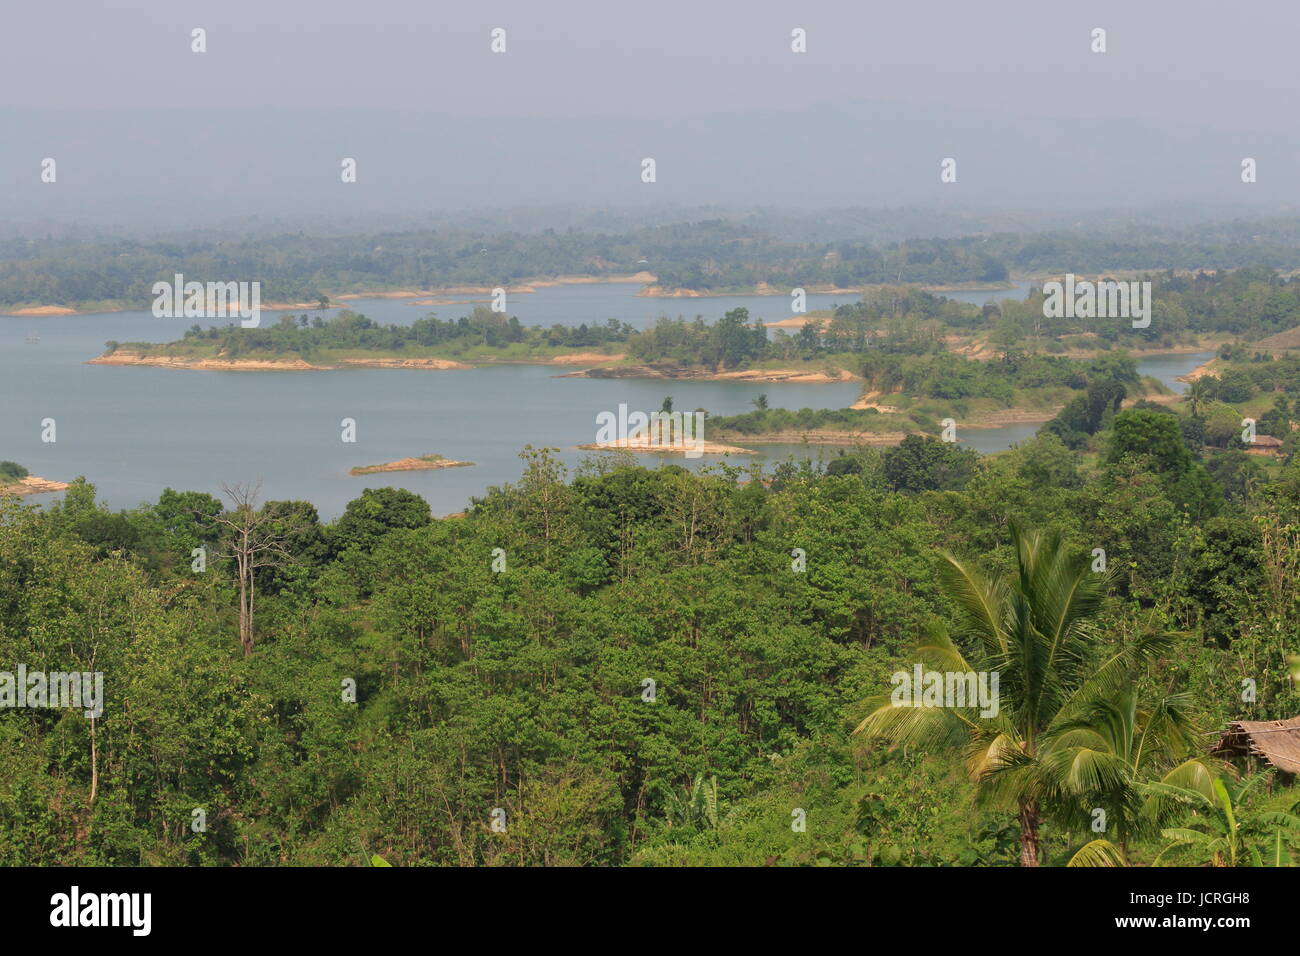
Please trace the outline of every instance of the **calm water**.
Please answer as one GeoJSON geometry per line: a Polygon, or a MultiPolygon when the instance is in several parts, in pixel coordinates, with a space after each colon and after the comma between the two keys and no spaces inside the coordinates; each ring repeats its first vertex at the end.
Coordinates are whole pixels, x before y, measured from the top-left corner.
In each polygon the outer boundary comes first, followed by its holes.
{"type": "MultiPolygon", "coordinates": [[[[542,288],[533,293],[508,294],[507,311],[525,325],[556,325],[603,324],[612,317],[641,329],[651,326],[660,316],[693,318],[701,314],[711,322],[733,308],[746,307],[751,317],[771,322],[792,317],[789,295],[749,296],[736,295],[673,299],[637,296],[640,285],[633,283],[608,283],[542,288]]],[[[442,305],[415,305],[412,299],[374,299],[346,300],[346,307],[384,323],[408,324],[432,311],[443,319],[458,317],[472,310],[475,299],[487,305],[487,296],[451,295],[442,298],[465,304],[442,305]]],[[[978,305],[1007,298],[1025,299],[1031,283],[1017,281],[1010,290],[969,290],[941,293],[949,298],[978,305]]],[[[808,294],[806,304],[809,312],[857,302],[859,294],[808,294]]]]}
{"type": "MultiPolygon", "coordinates": [[[[169,341],[193,321],[160,319],[145,312],[42,318],[0,317],[0,459],[15,459],[40,476],[62,480],[85,474],[112,508],[127,508],[155,499],[165,487],[218,493],[222,482],[261,481],[263,497],[308,499],[330,520],[365,487],[402,486],[427,498],[437,515],[458,511],[487,487],[517,480],[522,469],[518,454],[525,444],[555,446],[570,467],[586,456],[574,446],[595,440],[595,415],[625,402],[630,409],[655,410],[669,394],[680,411],[702,407],[721,415],[745,412],[760,393],[776,408],[844,408],[856,399],[859,385],[760,384],[560,378],[554,366],[507,366],[442,372],[354,369],[323,372],[226,372],[84,365],[103,351],[105,340],[169,341]],[[348,469],[426,453],[475,462],[477,467],[353,477],[348,469]],[[340,421],[345,417],[357,420],[357,443],[342,443],[340,421]],[[41,421],[56,419],[57,443],[41,442],[41,421]],[[40,343],[25,344],[33,332],[40,343]]],[[[641,325],[661,314],[703,314],[711,320],[740,304],[767,320],[786,317],[788,298],[734,296],[687,300],[640,299],[633,284],[556,287],[510,297],[510,311],[526,324],[602,322],[611,317],[641,325]]],[[[362,300],[350,306],[382,322],[410,322],[430,311],[398,300],[362,300]]],[[[1036,425],[963,434],[980,451],[996,450],[1033,434],[1036,425]]],[[[1166,380],[1186,372],[1209,357],[1187,355],[1148,359],[1166,380]]],[[[763,461],[795,453],[830,457],[836,449],[761,448],[763,461]]],[[[848,301],[849,297],[809,296],[810,310],[848,301]]],[[[692,463],[674,455],[669,459],[695,468],[720,460],[710,455],[692,463]]],[[[438,308],[443,318],[463,314],[468,305],[438,308]]]]}

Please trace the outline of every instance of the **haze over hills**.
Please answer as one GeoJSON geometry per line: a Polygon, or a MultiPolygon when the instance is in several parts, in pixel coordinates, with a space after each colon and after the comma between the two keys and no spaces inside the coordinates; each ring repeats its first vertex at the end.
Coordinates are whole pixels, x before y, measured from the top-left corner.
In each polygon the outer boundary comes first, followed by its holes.
{"type": "Polygon", "coordinates": [[[0,109],[7,147],[0,154],[0,208],[8,221],[42,220],[184,228],[246,216],[344,219],[368,215],[405,215],[515,206],[606,205],[654,210],[682,206],[749,207],[761,204],[810,210],[821,207],[915,206],[953,213],[974,209],[1037,210],[1063,220],[1090,210],[1191,202],[1254,214],[1300,201],[1300,181],[1283,173],[1300,153],[1300,134],[1286,128],[1260,133],[1215,133],[1170,122],[1016,116],[989,111],[842,100],[799,111],[726,112],[680,117],[480,117],[359,109],[124,110],[0,109]],[[1248,155],[1259,162],[1258,182],[1242,184],[1239,163],[1248,155]],[[957,159],[957,183],[940,183],[938,165],[945,156],[957,159]],[[57,183],[42,183],[39,165],[46,156],[57,160],[57,183]],[[357,159],[358,182],[341,183],[342,158],[357,159]],[[641,160],[655,158],[657,182],[641,182],[641,160]]]}

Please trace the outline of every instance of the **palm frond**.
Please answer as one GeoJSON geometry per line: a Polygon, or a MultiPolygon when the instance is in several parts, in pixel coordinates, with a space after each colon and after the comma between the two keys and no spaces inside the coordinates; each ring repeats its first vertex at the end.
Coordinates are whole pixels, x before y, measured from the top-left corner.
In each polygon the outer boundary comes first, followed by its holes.
{"type": "Polygon", "coordinates": [[[1098,839],[1090,842],[1079,849],[1068,861],[1067,867],[1124,867],[1129,866],[1120,848],[1105,839],[1098,839]]]}

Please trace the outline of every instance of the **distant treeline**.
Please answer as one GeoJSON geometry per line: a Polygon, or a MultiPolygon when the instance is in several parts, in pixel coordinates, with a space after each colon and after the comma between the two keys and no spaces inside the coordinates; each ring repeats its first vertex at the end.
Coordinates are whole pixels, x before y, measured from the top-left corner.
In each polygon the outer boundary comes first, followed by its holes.
{"type": "Polygon", "coordinates": [[[980,307],[955,301],[916,288],[884,287],[871,290],[858,302],[838,307],[824,328],[804,329],[792,337],[802,352],[848,350],[849,344],[873,333],[873,344],[885,351],[918,353],[946,348],[943,335],[949,330],[962,333],[988,331],[990,342],[1006,352],[1037,345],[1047,351],[1064,351],[1068,346],[1086,344],[1071,337],[1086,335],[1115,346],[1152,347],[1200,335],[1225,335],[1252,341],[1300,327],[1300,278],[1286,278],[1267,268],[1177,274],[1171,270],[1141,274],[1152,283],[1152,314],[1150,327],[1135,330],[1127,319],[1112,317],[1053,317],[1045,315],[1043,291],[1035,288],[1025,300],[1006,299],[980,307]]]}
{"type": "Polygon", "coordinates": [[[780,239],[752,225],[714,220],[641,229],[619,234],[557,232],[493,234],[455,229],[319,237],[300,233],[232,240],[203,237],[173,239],[19,240],[0,241],[0,308],[36,303],[71,307],[91,303],[114,303],[133,308],[147,308],[156,281],[171,281],[176,272],[196,281],[260,281],[262,301],[314,301],[322,295],[356,291],[508,285],[533,278],[567,275],[616,276],[649,270],[663,287],[716,291],[748,289],[762,282],[778,288],[906,283],[1000,283],[1012,274],[1154,269],[1235,268],[1250,265],[1279,269],[1300,268],[1300,241],[1286,231],[1254,236],[1218,232],[1211,242],[1159,235],[1141,239],[1085,238],[1069,233],[1027,235],[1011,234],[915,240],[885,245],[857,242],[799,242],[780,239]]]}
{"type": "MultiPolygon", "coordinates": [[[[332,319],[285,316],[275,325],[253,329],[231,326],[202,328],[196,324],[186,331],[181,342],[233,357],[255,353],[294,354],[308,355],[325,350],[401,351],[410,347],[429,348],[438,346],[503,348],[516,343],[539,347],[587,348],[625,341],[636,332],[630,325],[611,319],[604,325],[554,326],[550,328],[522,326],[519,320],[479,306],[469,315],[453,320],[440,320],[432,316],[417,320],[410,325],[380,324],[361,314],[345,311],[332,319]]],[[[109,351],[122,347],[121,342],[107,342],[109,351]]],[[[148,343],[126,343],[133,348],[148,343]]]]}

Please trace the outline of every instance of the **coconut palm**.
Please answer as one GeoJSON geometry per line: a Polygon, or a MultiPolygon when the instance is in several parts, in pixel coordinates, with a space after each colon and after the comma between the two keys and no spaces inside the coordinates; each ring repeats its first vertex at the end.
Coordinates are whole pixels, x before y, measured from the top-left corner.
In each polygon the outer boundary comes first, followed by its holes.
{"type": "Polygon", "coordinates": [[[1225,775],[1213,779],[1211,794],[1163,783],[1147,785],[1146,789],[1154,796],[1168,799],[1191,810],[1193,818],[1186,826],[1163,829],[1162,836],[1171,841],[1152,864],[1157,865],[1166,852],[1176,847],[1190,846],[1200,848],[1213,866],[1265,865],[1255,840],[1266,837],[1271,845],[1270,855],[1274,866],[1289,865],[1289,857],[1282,841],[1284,830],[1293,835],[1300,833],[1300,817],[1288,812],[1247,812],[1243,806],[1247,794],[1268,775],[1260,774],[1243,781],[1234,781],[1225,775]]]}
{"type": "Polygon", "coordinates": [[[1166,801],[1144,798],[1143,781],[1162,771],[1161,783],[1211,794],[1212,783],[1222,770],[1217,762],[1204,757],[1181,758],[1198,749],[1196,728],[1188,715],[1189,694],[1164,695],[1144,707],[1132,682],[1113,693],[1082,704],[1076,718],[1064,720],[1053,730],[1042,761],[1044,773],[1056,792],[1077,797],[1079,818],[1091,826],[1101,814],[1104,832],[1115,835],[1114,852],[1102,846],[1107,840],[1094,840],[1069,865],[1112,865],[1112,859],[1124,860],[1130,840],[1139,834],[1157,829],[1171,809],[1166,801]]]}
{"type": "Polygon", "coordinates": [[[1107,574],[1092,572],[1087,557],[1068,555],[1057,535],[1012,527],[1016,566],[1012,574],[991,574],[945,553],[942,569],[946,588],[959,610],[956,632],[972,650],[970,662],[944,627],[936,626],[915,653],[915,661],[928,669],[947,672],[995,672],[1000,676],[998,713],[983,715],[978,705],[961,707],[897,706],[882,699],[854,732],[903,744],[964,748],[968,771],[985,803],[1016,810],[1020,825],[1020,864],[1035,867],[1041,862],[1040,824],[1047,815],[1067,826],[1079,826],[1081,809],[1089,799],[1110,801],[1128,830],[1132,828],[1135,776],[1153,760],[1176,749],[1184,727],[1171,706],[1143,712],[1129,696],[1135,673],[1151,656],[1170,645],[1164,634],[1106,647],[1095,623],[1110,582],[1107,574]]]}
{"type": "Polygon", "coordinates": [[[1185,394],[1190,407],[1191,417],[1197,417],[1203,405],[1210,401],[1214,386],[1209,379],[1203,377],[1193,380],[1189,385],[1185,394]]]}

